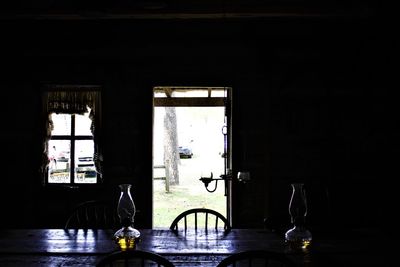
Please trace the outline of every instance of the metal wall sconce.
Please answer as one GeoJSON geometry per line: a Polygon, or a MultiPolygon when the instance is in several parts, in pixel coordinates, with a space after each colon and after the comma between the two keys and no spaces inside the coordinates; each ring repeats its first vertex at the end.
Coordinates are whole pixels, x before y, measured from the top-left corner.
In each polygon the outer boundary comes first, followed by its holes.
{"type": "Polygon", "coordinates": [[[199,180],[204,183],[204,185],[207,191],[211,193],[216,191],[217,187],[217,184],[219,180],[223,180],[226,181],[231,180],[231,171],[229,170],[227,174],[223,174],[218,178],[213,178],[213,174],[212,171],[210,177],[201,177],[199,180]],[[214,189],[209,189],[208,187],[211,182],[215,182],[215,184],[214,189]]]}
{"type": "MultiPolygon", "coordinates": [[[[213,174],[212,171],[210,177],[201,177],[199,180],[204,183],[204,185],[207,191],[211,193],[216,191],[218,185],[218,181],[221,180],[225,181],[232,180],[232,174],[230,170],[229,169],[227,174],[223,174],[218,178],[213,178],[213,174]],[[215,185],[213,189],[209,189],[208,187],[211,182],[215,182],[215,185]]],[[[246,183],[250,181],[250,172],[246,171],[240,171],[242,172],[238,172],[237,177],[238,181],[244,183],[246,183]]]]}

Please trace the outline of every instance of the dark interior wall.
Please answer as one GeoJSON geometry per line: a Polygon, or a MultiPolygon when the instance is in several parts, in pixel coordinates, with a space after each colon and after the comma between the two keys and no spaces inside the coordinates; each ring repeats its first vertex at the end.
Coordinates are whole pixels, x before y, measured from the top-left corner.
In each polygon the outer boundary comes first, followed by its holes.
{"type": "Polygon", "coordinates": [[[1,86],[3,123],[1,135],[3,153],[0,195],[0,208],[8,220],[1,220],[1,227],[61,227],[68,213],[75,204],[86,199],[101,197],[116,200],[118,196],[117,184],[124,182],[133,183],[133,195],[139,211],[136,220],[137,227],[151,227],[152,127],[152,87],[159,85],[231,86],[233,90],[233,171],[250,170],[253,180],[245,185],[233,180],[233,224],[237,227],[262,227],[264,218],[274,226],[286,227],[290,221],[287,210],[291,190],[290,183],[294,181],[305,181],[309,202],[308,223],[317,229],[335,222],[344,226],[375,225],[390,217],[390,171],[394,169],[399,130],[396,120],[394,92],[385,78],[390,54],[390,42],[378,28],[375,20],[367,18],[322,18],[295,19],[230,20],[81,20],[13,20],[0,22],[3,37],[1,86]],[[104,167],[104,184],[93,188],[43,188],[39,174],[41,117],[40,86],[44,83],[69,84],[98,84],[103,87],[104,167]]]}

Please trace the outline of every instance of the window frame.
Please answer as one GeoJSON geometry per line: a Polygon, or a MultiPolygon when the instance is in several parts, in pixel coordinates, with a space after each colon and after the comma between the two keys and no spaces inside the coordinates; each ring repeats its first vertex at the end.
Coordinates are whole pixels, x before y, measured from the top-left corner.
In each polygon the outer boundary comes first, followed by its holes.
{"type": "Polygon", "coordinates": [[[67,187],[71,188],[84,187],[92,187],[100,185],[103,181],[103,163],[101,129],[102,124],[101,119],[101,86],[95,85],[44,85],[42,88],[42,96],[44,121],[42,136],[42,160],[40,170],[42,178],[42,186],[49,187],[67,187]],[[70,161],[70,183],[53,183],[49,182],[49,168],[50,162],[48,156],[50,152],[49,143],[50,140],[65,140],[71,142],[70,161]],[[95,146],[93,156],[93,160],[96,172],[96,183],[76,183],[74,175],[75,171],[75,151],[71,151],[75,148],[75,142],[80,140],[93,140],[95,146]],[[53,113],[60,114],[71,114],[71,135],[52,135],[53,123],[51,117],[53,113]],[[75,129],[76,113],[81,115],[90,110],[90,118],[92,121],[91,129],[92,135],[75,135],[75,129]],[[53,99],[56,94],[65,94],[70,98],[66,101],[67,105],[80,107],[78,112],[71,112],[71,110],[63,110],[63,100],[53,99]],[[79,99],[75,102],[70,100],[79,99]]]}

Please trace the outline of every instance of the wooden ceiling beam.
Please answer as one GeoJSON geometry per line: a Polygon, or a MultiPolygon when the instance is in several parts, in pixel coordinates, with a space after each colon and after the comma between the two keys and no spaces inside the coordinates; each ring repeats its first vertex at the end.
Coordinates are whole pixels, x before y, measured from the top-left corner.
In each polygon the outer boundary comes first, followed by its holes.
{"type": "Polygon", "coordinates": [[[221,97],[174,97],[170,98],[154,98],[154,106],[158,107],[162,107],[162,106],[166,107],[170,106],[183,107],[200,107],[215,106],[219,106],[223,107],[225,104],[225,98],[221,97]]]}

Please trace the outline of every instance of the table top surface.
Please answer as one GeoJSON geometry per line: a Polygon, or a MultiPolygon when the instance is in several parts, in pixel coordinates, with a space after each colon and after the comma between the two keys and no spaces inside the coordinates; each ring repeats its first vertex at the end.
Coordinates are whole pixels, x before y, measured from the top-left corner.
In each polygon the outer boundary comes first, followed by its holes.
{"type": "MultiPolygon", "coordinates": [[[[137,249],[151,251],[172,258],[189,259],[199,261],[203,255],[208,263],[213,256],[218,260],[228,255],[241,251],[253,249],[267,250],[296,256],[300,265],[306,265],[304,257],[309,251],[305,253],[288,249],[282,235],[263,229],[233,229],[227,234],[219,232],[209,232],[189,230],[176,233],[168,229],[139,229],[141,236],[137,249]]],[[[53,258],[52,263],[55,259],[65,262],[69,256],[69,261],[84,257],[90,267],[101,257],[119,249],[112,237],[116,230],[104,229],[75,230],[53,229],[0,229],[0,263],[23,256],[28,261],[36,260],[43,262],[43,257],[53,258]]],[[[360,258],[369,257],[368,263],[374,262],[372,255],[378,255],[379,247],[375,244],[381,242],[374,233],[363,234],[359,232],[349,236],[333,236],[325,239],[317,237],[313,239],[311,252],[318,257],[328,259],[330,263],[351,260],[358,262],[360,258]]],[[[216,266],[214,261],[213,265],[208,265],[201,262],[199,266],[216,266]]],[[[376,256],[375,261],[382,260],[376,256]]],[[[29,266],[38,266],[33,264],[25,264],[29,266]]]]}
{"type": "MultiPolygon", "coordinates": [[[[282,252],[284,248],[284,240],[277,235],[269,231],[262,230],[240,229],[234,229],[226,235],[220,232],[214,233],[199,231],[191,231],[175,233],[168,229],[139,229],[141,236],[137,248],[152,251],[161,254],[185,254],[206,253],[229,254],[243,250],[254,248],[273,250],[282,252]]],[[[71,253],[78,254],[106,254],[119,249],[113,239],[114,230],[104,229],[74,230],[52,229],[14,229],[12,230],[0,230],[0,253],[54,253],[66,254],[71,253]]]]}

